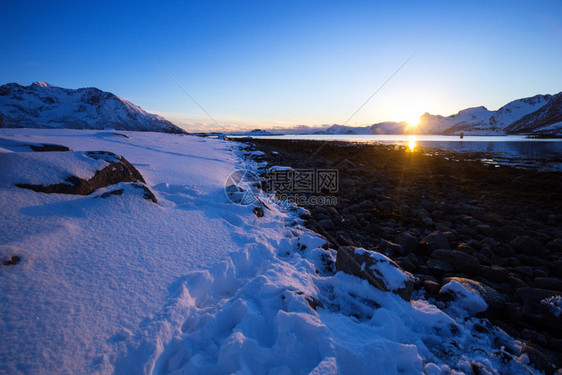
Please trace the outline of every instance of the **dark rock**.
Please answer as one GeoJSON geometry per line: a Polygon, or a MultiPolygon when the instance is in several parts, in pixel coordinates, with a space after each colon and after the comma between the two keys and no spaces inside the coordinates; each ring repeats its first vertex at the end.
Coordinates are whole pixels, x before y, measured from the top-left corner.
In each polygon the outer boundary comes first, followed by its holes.
{"type": "Polygon", "coordinates": [[[115,190],[109,191],[102,194],[99,196],[103,199],[107,198],[114,195],[119,196],[117,195],[122,195],[124,191],[123,189],[117,189],[115,190]]]}
{"type": "Polygon", "coordinates": [[[29,146],[33,151],[40,152],[45,152],[56,151],[63,152],[72,151],[69,147],[60,145],[52,144],[30,144],[29,146]]]}
{"type": "Polygon", "coordinates": [[[440,249],[434,251],[431,255],[432,258],[440,260],[451,265],[456,272],[467,273],[465,274],[473,275],[478,273],[480,268],[480,264],[477,258],[463,252],[455,250],[448,250],[440,249]]]}
{"type": "Polygon", "coordinates": [[[529,340],[533,342],[542,346],[546,346],[547,344],[547,340],[546,336],[535,331],[528,329],[523,329],[521,332],[521,337],[526,340],[529,340]]]}
{"type": "Polygon", "coordinates": [[[553,251],[560,252],[562,252],[562,238],[558,238],[548,243],[547,244],[547,248],[548,248],[553,251]]]}
{"type": "Polygon", "coordinates": [[[414,277],[409,273],[404,271],[394,262],[382,254],[358,248],[349,247],[340,247],[337,252],[336,263],[336,269],[355,276],[365,279],[373,286],[384,291],[391,291],[397,294],[405,300],[409,301],[413,291],[414,277]],[[388,273],[393,273],[390,279],[388,273]]]}
{"type": "Polygon", "coordinates": [[[479,261],[482,265],[491,266],[492,264],[491,260],[486,256],[483,254],[479,252],[475,252],[473,256],[479,260],[479,261]]]}
{"type": "Polygon", "coordinates": [[[427,263],[427,266],[430,272],[435,276],[439,278],[448,273],[450,273],[454,271],[453,267],[447,263],[440,260],[434,259],[429,259],[427,263]]]}
{"type": "Polygon", "coordinates": [[[435,281],[431,280],[423,280],[422,284],[425,290],[431,295],[436,295],[438,294],[441,287],[439,283],[435,281]]]}
{"type": "Polygon", "coordinates": [[[537,345],[529,341],[524,344],[520,354],[527,354],[532,365],[533,365],[538,369],[542,371],[546,374],[551,374],[555,373],[557,369],[551,358],[547,355],[545,353],[544,349],[537,345]]]}
{"type": "Polygon", "coordinates": [[[477,232],[482,234],[488,236],[493,234],[493,230],[491,226],[489,225],[484,224],[480,224],[475,226],[475,228],[477,232]]]}
{"type": "Polygon", "coordinates": [[[519,236],[510,242],[510,244],[517,252],[533,255],[544,255],[545,251],[544,247],[540,242],[535,239],[528,236],[519,236]]]}
{"type": "Polygon", "coordinates": [[[324,306],[320,300],[313,296],[308,295],[304,297],[306,298],[305,299],[311,308],[315,311],[320,307],[320,308],[324,308],[324,306]]]}
{"type": "Polygon", "coordinates": [[[264,215],[264,211],[262,206],[260,205],[261,206],[257,206],[252,209],[255,215],[259,218],[263,217],[264,215]]]}
{"type": "Polygon", "coordinates": [[[324,219],[318,222],[317,223],[318,228],[319,227],[321,231],[330,231],[335,229],[335,226],[332,220],[330,219],[324,219]]]}
{"type": "Polygon", "coordinates": [[[386,214],[390,214],[393,211],[394,205],[392,202],[393,201],[386,200],[385,201],[379,202],[377,206],[380,211],[386,214]]]}
{"type": "Polygon", "coordinates": [[[415,272],[416,268],[415,264],[407,257],[398,257],[394,259],[397,264],[403,269],[409,272],[415,272]]]}
{"type": "Polygon", "coordinates": [[[532,267],[528,266],[517,266],[519,267],[515,267],[514,270],[519,273],[528,277],[532,277],[533,271],[532,267]]]}
{"type": "Polygon", "coordinates": [[[87,156],[95,160],[102,159],[109,164],[102,169],[97,171],[93,177],[87,180],[74,176],[69,177],[63,182],[57,184],[49,185],[17,184],[15,185],[21,188],[27,188],[37,192],[67,194],[88,195],[99,188],[123,182],[140,182],[145,183],[144,179],[138,170],[128,162],[124,157],[108,152],[99,151],[95,152],[85,152],[87,156]]]}
{"type": "Polygon", "coordinates": [[[480,275],[491,282],[500,283],[508,279],[509,275],[508,271],[504,268],[499,266],[494,266],[488,267],[483,265],[480,269],[480,275]]]}
{"type": "Polygon", "coordinates": [[[139,183],[133,183],[132,186],[143,191],[143,197],[144,199],[152,201],[154,203],[158,203],[156,198],[152,192],[146,185],[139,183]]]}
{"type": "Polygon", "coordinates": [[[538,277],[548,277],[549,275],[549,271],[547,267],[539,266],[537,266],[533,268],[533,277],[537,278],[538,277]]]}
{"type": "Polygon", "coordinates": [[[533,283],[534,287],[544,289],[550,290],[561,291],[562,293],[562,282],[560,279],[549,277],[536,277],[533,283]]]}
{"type": "Polygon", "coordinates": [[[418,241],[416,237],[414,237],[411,233],[407,232],[402,232],[396,237],[395,242],[402,246],[403,249],[405,254],[407,254],[412,253],[416,251],[418,245],[418,241]]]}
{"type": "Polygon", "coordinates": [[[430,250],[445,249],[450,249],[450,245],[449,241],[445,235],[442,232],[436,231],[430,234],[423,239],[422,241],[427,242],[429,245],[430,250]]]}
{"type": "Polygon", "coordinates": [[[380,248],[383,250],[389,250],[394,254],[400,255],[404,255],[405,251],[404,253],[402,246],[393,242],[382,239],[381,238],[380,244],[380,248]]]}
{"type": "Polygon", "coordinates": [[[19,263],[21,259],[18,255],[14,255],[9,259],[4,261],[1,263],[5,266],[11,266],[15,265],[19,263]]]}
{"type": "Polygon", "coordinates": [[[548,305],[540,302],[546,299],[560,294],[561,292],[537,288],[525,287],[523,288],[518,288],[516,291],[523,305],[522,314],[524,319],[533,324],[538,328],[548,330],[554,335],[562,335],[562,316],[557,317],[549,310],[548,305]]]}

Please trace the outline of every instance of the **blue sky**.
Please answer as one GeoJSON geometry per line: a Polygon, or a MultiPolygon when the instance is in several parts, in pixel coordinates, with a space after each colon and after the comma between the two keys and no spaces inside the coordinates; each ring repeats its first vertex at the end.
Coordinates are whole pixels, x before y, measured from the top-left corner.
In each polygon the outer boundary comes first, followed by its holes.
{"type": "Polygon", "coordinates": [[[127,99],[147,110],[158,113],[189,129],[212,129],[216,127],[158,66],[158,63],[224,127],[262,127],[343,123],[409,56],[414,57],[348,124],[361,125],[388,120],[406,120],[426,112],[448,115],[466,107],[482,105],[494,110],[513,99],[539,94],[556,93],[562,90],[562,1],[433,2],[425,1],[387,3],[374,1],[337,2],[281,1],[103,2],[22,2],[4,3],[0,21],[0,83],[15,82],[26,85],[38,80],[69,88],[94,86],[127,99]]]}

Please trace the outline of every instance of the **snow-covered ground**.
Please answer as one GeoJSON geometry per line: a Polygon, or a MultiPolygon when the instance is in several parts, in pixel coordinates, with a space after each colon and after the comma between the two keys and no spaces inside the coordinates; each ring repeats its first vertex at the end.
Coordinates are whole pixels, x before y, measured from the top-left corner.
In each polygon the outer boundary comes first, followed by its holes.
{"type": "Polygon", "coordinates": [[[236,169],[257,169],[257,165],[244,159],[237,143],[190,136],[127,132],[128,138],[106,131],[1,129],[0,147],[0,258],[18,254],[22,261],[14,266],[0,266],[0,373],[232,374],[405,374],[491,373],[532,374],[526,355],[519,356],[521,344],[494,326],[470,315],[486,307],[473,291],[453,283],[446,288],[453,298],[448,304],[429,300],[418,290],[409,303],[392,293],[380,291],[361,278],[334,271],[335,252],[321,249],[324,239],[302,227],[298,209],[270,204],[263,217],[256,217],[251,207],[230,203],[224,192],[224,183],[236,169]],[[123,156],[139,170],[158,199],[158,205],[123,187],[126,193],[104,199],[94,198],[108,189],[85,196],[39,193],[13,186],[20,177],[36,182],[39,175],[47,181],[65,168],[87,174],[93,172],[81,164],[80,153],[33,153],[9,147],[9,141],[62,144],[76,151],[110,151],[123,156]],[[53,167],[53,176],[43,174],[45,165],[53,167]]]}

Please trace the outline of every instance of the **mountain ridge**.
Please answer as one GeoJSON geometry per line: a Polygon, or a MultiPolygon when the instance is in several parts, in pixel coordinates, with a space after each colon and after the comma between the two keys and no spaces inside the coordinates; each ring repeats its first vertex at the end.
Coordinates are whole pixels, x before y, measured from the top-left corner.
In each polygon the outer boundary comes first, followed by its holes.
{"type": "Polygon", "coordinates": [[[462,133],[469,135],[503,135],[529,133],[538,133],[562,135],[562,92],[554,95],[537,95],[530,97],[514,100],[494,111],[488,110],[485,106],[472,107],[461,110],[449,116],[433,115],[427,112],[420,116],[420,123],[414,127],[409,127],[407,122],[397,122],[387,121],[359,127],[347,126],[335,124],[325,129],[314,132],[314,134],[431,134],[458,135],[462,133]]]}
{"type": "Polygon", "coordinates": [[[148,113],[138,106],[110,92],[103,91],[94,87],[89,87],[74,89],[58,87],[45,82],[37,81],[28,86],[24,86],[17,83],[10,83],[0,86],[0,127],[19,128],[19,127],[38,128],[108,129],[163,132],[168,133],[185,133],[185,131],[162,117],[155,114],[148,113]]]}

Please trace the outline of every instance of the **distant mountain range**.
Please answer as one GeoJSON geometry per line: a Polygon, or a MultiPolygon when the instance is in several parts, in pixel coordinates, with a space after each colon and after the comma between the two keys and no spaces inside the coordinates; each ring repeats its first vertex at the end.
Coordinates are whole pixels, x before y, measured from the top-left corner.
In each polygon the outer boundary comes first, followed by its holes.
{"type": "Polygon", "coordinates": [[[462,110],[455,114],[447,117],[426,113],[421,116],[419,124],[415,127],[408,127],[408,122],[384,122],[362,127],[357,127],[337,125],[333,125],[325,129],[314,132],[316,134],[433,134],[456,135],[463,133],[467,135],[497,135],[533,133],[562,135],[562,92],[555,95],[537,95],[532,97],[515,100],[505,105],[496,111],[491,111],[482,106],[462,110]]]}
{"type": "Polygon", "coordinates": [[[28,86],[22,86],[16,83],[10,83],[0,86],[0,127],[17,128],[21,127],[32,128],[63,128],[86,129],[111,129],[164,132],[169,133],[185,133],[185,131],[160,116],[148,113],[139,107],[111,93],[94,88],[67,89],[53,86],[43,82],[35,82],[28,86]]]}
{"type": "MultiPolygon", "coordinates": [[[[16,83],[10,83],[0,86],[0,127],[103,129],[110,129],[180,133],[186,132],[160,116],[148,113],[139,107],[111,93],[94,88],[67,89],[53,86],[43,82],[36,82],[28,86],[22,86],[16,83]]],[[[562,135],[562,92],[554,95],[541,95],[515,100],[494,111],[481,107],[467,108],[447,117],[426,113],[421,116],[419,124],[415,127],[409,127],[407,122],[383,122],[361,127],[337,125],[316,127],[302,126],[294,128],[257,130],[235,133],[248,135],[293,134],[433,134],[456,135],[463,133],[467,135],[497,135],[533,133],[562,135]]]]}

